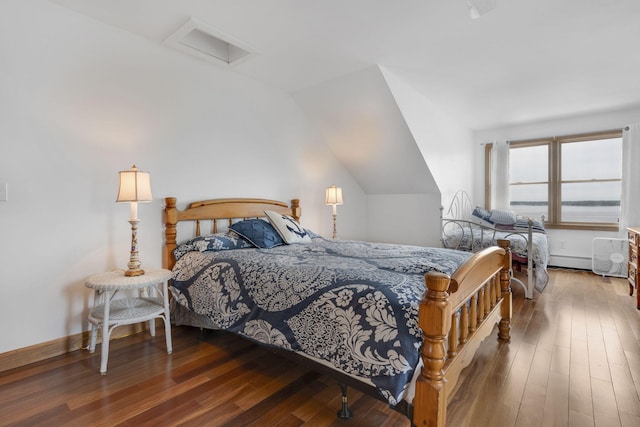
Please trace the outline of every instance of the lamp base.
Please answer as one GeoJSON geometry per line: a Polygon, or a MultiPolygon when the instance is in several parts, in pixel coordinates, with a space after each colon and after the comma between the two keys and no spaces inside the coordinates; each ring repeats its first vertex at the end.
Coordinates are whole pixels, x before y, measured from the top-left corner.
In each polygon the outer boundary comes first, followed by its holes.
{"type": "Polygon", "coordinates": [[[129,269],[124,272],[124,274],[125,276],[132,277],[143,275],[145,274],[145,271],[141,269],[129,269]]]}
{"type": "Polygon", "coordinates": [[[141,264],[139,258],[137,236],[137,224],[139,223],[139,219],[133,219],[133,218],[128,221],[131,225],[132,236],[131,241],[131,246],[130,259],[127,265],[128,269],[125,271],[124,275],[129,277],[133,277],[137,276],[144,275],[145,272],[140,267],[141,264]]]}
{"type": "MultiPolygon", "coordinates": [[[[333,239],[337,239],[337,229],[336,224],[337,214],[334,213],[333,216],[333,233],[332,237],[333,239]]],[[[334,208],[335,210],[335,206],[334,204],[334,208]]]]}

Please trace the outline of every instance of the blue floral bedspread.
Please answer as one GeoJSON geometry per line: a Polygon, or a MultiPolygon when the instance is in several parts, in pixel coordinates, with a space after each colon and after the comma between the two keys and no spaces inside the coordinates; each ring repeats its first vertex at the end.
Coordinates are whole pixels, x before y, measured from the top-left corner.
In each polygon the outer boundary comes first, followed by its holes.
{"type": "Polygon", "coordinates": [[[299,352],[325,360],[338,369],[357,376],[369,378],[392,406],[400,401],[419,361],[419,351],[422,341],[417,321],[418,305],[425,291],[424,274],[430,270],[451,274],[470,257],[471,253],[447,249],[369,243],[354,241],[332,241],[315,237],[310,244],[295,244],[266,249],[243,249],[214,252],[190,252],[179,259],[174,269],[176,274],[171,289],[177,301],[196,313],[207,316],[223,329],[237,333],[261,343],[299,352]]]}

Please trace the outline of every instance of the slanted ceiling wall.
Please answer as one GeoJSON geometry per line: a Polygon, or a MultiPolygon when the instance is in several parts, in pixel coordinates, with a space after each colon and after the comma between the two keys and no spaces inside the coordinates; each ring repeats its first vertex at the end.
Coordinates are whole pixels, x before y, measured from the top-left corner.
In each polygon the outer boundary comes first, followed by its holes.
{"type": "Polygon", "coordinates": [[[367,237],[372,240],[427,245],[439,245],[439,219],[441,203],[446,203],[458,189],[472,192],[473,160],[472,132],[456,123],[425,98],[395,76],[391,70],[374,66],[295,93],[294,98],[323,137],[335,155],[363,188],[367,201],[367,237]]]}

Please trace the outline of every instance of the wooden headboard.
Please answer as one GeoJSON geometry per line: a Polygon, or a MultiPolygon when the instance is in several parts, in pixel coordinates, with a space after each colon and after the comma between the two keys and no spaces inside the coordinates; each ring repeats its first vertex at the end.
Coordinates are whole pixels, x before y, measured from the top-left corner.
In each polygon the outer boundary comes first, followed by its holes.
{"type": "Polygon", "coordinates": [[[292,199],[290,205],[284,202],[265,199],[247,198],[215,199],[192,202],[187,208],[182,211],[176,208],[177,198],[168,196],[165,200],[164,216],[165,234],[163,253],[163,267],[169,269],[173,268],[175,261],[173,251],[177,245],[177,222],[190,221],[195,222],[195,231],[193,236],[180,237],[180,241],[201,235],[201,222],[211,222],[210,233],[216,233],[221,220],[227,228],[236,220],[265,217],[264,210],[270,210],[292,216],[296,221],[300,221],[300,212],[299,199],[292,199]]]}

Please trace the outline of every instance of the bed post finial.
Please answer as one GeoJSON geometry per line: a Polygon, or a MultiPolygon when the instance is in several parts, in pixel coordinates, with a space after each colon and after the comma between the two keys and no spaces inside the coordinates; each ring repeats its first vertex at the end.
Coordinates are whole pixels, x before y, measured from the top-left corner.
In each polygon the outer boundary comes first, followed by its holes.
{"type": "Polygon", "coordinates": [[[512,261],[511,258],[510,241],[505,239],[499,239],[497,242],[499,246],[505,250],[504,264],[500,272],[500,281],[501,293],[503,300],[501,307],[501,319],[498,325],[499,329],[498,339],[504,342],[510,342],[510,335],[512,312],[511,274],[512,261]]]}
{"type": "Polygon", "coordinates": [[[448,299],[447,290],[450,284],[450,277],[444,274],[431,272],[424,277],[428,288],[425,295],[420,304],[419,317],[419,325],[423,332],[424,343],[422,349],[422,357],[424,365],[416,383],[415,401],[424,402],[415,407],[413,423],[417,426],[445,426],[447,401],[446,384],[443,370],[446,355],[445,346],[445,339],[451,326],[451,305],[448,299]]]}
{"type": "Polygon", "coordinates": [[[300,220],[301,215],[300,200],[298,199],[292,199],[291,202],[291,215],[298,223],[300,220]]]}
{"type": "Polygon", "coordinates": [[[171,269],[175,263],[173,252],[176,246],[176,239],[177,233],[176,228],[178,211],[176,207],[177,198],[173,197],[166,197],[165,200],[164,221],[165,225],[165,239],[163,251],[163,261],[162,259],[163,268],[171,269]]]}

